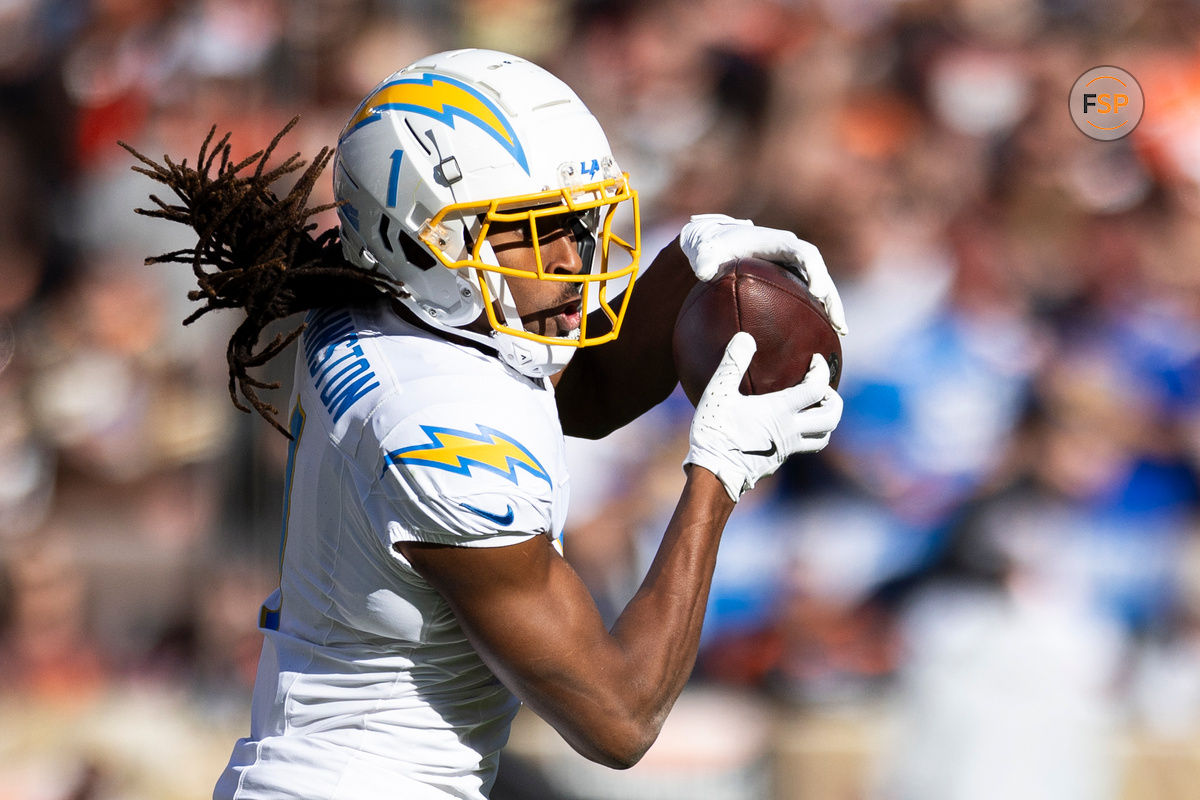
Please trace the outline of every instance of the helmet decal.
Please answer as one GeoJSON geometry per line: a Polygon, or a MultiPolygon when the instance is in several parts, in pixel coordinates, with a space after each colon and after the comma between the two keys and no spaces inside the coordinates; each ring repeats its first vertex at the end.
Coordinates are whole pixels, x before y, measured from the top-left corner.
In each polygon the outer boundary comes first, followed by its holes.
{"type": "Polygon", "coordinates": [[[347,124],[338,140],[343,139],[355,130],[379,119],[384,111],[402,111],[424,115],[438,120],[453,128],[455,116],[469,123],[486,133],[505,149],[528,174],[530,170],[524,150],[511,125],[497,105],[476,89],[462,82],[444,75],[425,73],[419,77],[402,79],[386,83],[368,96],[347,124]]]}

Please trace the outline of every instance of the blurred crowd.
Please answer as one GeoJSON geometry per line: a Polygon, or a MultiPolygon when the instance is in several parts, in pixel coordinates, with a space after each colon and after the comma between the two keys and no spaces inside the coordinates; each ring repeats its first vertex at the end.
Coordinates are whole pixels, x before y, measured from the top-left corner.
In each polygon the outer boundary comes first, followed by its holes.
{"type": "MultiPolygon", "coordinates": [[[[724,538],[694,683],[797,718],[869,715],[873,756],[853,791],[803,796],[873,800],[1111,800],[1132,796],[1131,735],[1190,766],[1192,792],[1200,775],[1200,2],[1188,0],[304,0],[0,0],[0,730],[0,800],[203,797],[242,727],[259,647],[257,608],[276,580],[285,440],[228,401],[224,345],[237,319],[210,315],[184,329],[193,277],[186,265],[144,265],[144,258],[191,245],[187,230],[134,214],[159,187],[135,171],[120,139],[151,157],[194,158],[209,127],[232,132],[235,155],[250,155],[296,114],[301,119],[279,151],[316,155],[374,83],[421,55],[458,46],[494,47],[528,57],[570,82],[598,117],[641,194],[647,251],[667,245],[691,212],[721,212],[792,230],[820,246],[847,306],[843,422],[825,453],[793,461],[739,504],[724,538]],[[1071,123],[1066,100],[1075,78],[1097,64],[1117,64],[1139,79],[1147,109],[1134,133],[1113,143],[1089,140],[1071,123]]],[[[573,499],[565,549],[606,614],[615,614],[633,592],[679,492],[691,408],[680,395],[601,443],[571,440],[573,499]]],[[[283,408],[291,366],[286,355],[262,373],[285,384],[272,398],[283,408]]],[[[1162,779],[1136,797],[1175,800],[1180,786],[1162,779]]]]}

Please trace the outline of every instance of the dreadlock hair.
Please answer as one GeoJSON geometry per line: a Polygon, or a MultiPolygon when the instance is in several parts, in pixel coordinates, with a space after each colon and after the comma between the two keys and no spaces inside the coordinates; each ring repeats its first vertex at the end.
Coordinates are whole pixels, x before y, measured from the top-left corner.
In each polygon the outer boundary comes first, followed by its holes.
{"type": "Polygon", "coordinates": [[[336,226],[314,237],[317,224],[308,221],[311,216],[335,207],[336,203],[307,207],[309,195],[333,152],[324,146],[282,199],[271,188],[279,179],[306,167],[298,152],[268,170],[267,163],[284,135],[299,121],[297,116],[278,132],[267,147],[238,162],[231,162],[230,132],[213,144],[215,124],[201,144],[195,168],[164,155],[160,165],[124,142],[118,143],[144,165],[131,168],[170,188],[181,202],[171,205],[152,194],[153,209],[136,208],[137,213],[191,226],[199,238],[195,246],[147,258],[145,264],[190,263],[199,285],[187,297],[205,304],[182,322],[186,326],[215,308],[242,308],[246,315],[228,342],[229,392],[234,405],[248,414],[252,408],[290,440],[291,436],[277,419],[278,409],[258,396],[258,389],[278,389],[279,382],[265,382],[252,377],[247,370],[267,364],[303,332],[303,324],[257,349],[262,330],[275,321],[309,309],[364,301],[382,295],[399,297],[399,283],[380,271],[359,268],[344,260],[336,226]]]}

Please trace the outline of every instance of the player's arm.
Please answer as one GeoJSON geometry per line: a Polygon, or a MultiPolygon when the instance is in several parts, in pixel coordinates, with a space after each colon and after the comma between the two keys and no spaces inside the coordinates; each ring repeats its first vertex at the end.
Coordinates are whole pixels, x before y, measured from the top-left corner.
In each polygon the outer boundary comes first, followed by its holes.
{"type": "MultiPolygon", "coordinates": [[[[686,296],[698,282],[677,239],[659,253],[647,270],[636,281],[619,337],[602,345],[579,349],[556,381],[556,396],[560,419],[566,435],[595,439],[600,438],[633,420],[667,398],[678,382],[672,355],[672,336],[675,320],[686,296]]],[[[588,325],[601,328],[608,323],[596,309],[588,325]]]]}
{"type": "Polygon", "coordinates": [[[734,504],[712,472],[691,467],[686,486],[647,577],[610,632],[581,580],[544,535],[506,548],[468,548],[407,542],[396,545],[417,571],[448,600],[469,639],[495,674],[528,706],[551,724],[577,751],[592,760],[617,768],[632,766],[655,740],[666,716],[690,674],[694,662],[721,531],[734,504]]]}
{"type": "MultiPolygon", "coordinates": [[[[756,226],[748,220],[737,220],[720,214],[696,215],[683,228],[679,237],[661,252],[635,284],[620,336],[610,343],[580,350],[555,382],[560,416],[565,434],[587,438],[600,438],[628,423],[666,398],[678,383],[672,356],[672,335],[678,311],[691,288],[714,277],[720,265],[737,258],[755,257],[773,261],[802,275],[814,295],[822,302],[835,329],[844,335],[847,331],[842,303],[819,250],[790,231],[756,226]]],[[[598,328],[606,324],[597,310],[589,324],[598,328]]]]}
{"type": "Polygon", "coordinates": [[[412,566],[447,599],[473,646],[504,683],[586,757],[618,768],[634,764],[654,741],[667,714],[689,676],[695,657],[721,532],[737,498],[763,476],[776,470],[790,454],[822,449],[840,418],[841,401],[829,386],[829,368],[818,355],[804,382],[779,392],[745,396],[737,388],[755,350],[753,338],[745,332],[734,337],[698,405],[691,428],[687,483],[644,582],[609,632],[581,580],[542,535],[511,547],[467,548],[406,542],[396,545],[412,566]]]}

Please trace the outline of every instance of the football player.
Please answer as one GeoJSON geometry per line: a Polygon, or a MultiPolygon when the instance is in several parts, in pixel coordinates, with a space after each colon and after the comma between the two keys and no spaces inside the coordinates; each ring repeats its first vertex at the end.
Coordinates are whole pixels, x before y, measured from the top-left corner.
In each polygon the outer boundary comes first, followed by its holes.
{"type": "MultiPolygon", "coordinates": [[[[252,317],[271,306],[276,316],[309,307],[297,354],[290,417],[280,584],[260,611],[264,643],[253,699],[251,730],[236,746],[215,791],[216,798],[485,798],[519,702],[527,703],[584,756],[615,768],[632,766],[651,745],[693,666],[720,534],[738,498],[792,454],[822,449],[840,418],[841,403],[818,356],[803,383],[771,395],[743,396],[737,388],[756,346],[747,333],[735,336],[693,416],[684,490],[643,584],[610,631],[561,551],[569,490],[562,435],[603,436],[663,400],[676,385],[670,347],[672,324],[686,292],[731,257],[762,256],[801,270],[839,328],[845,327],[839,299],[817,250],[792,234],[714,215],[696,217],[641,275],[638,197],[595,119],[570,87],[526,60],[494,51],[462,50],[426,57],[388,77],[362,101],[340,134],[332,169],[340,226],[340,265],[320,260],[240,264],[234,242],[202,241],[188,257],[222,269],[200,280],[209,307],[243,306],[252,317]],[[300,268],[312,263],[312,281],[354,273],[371,292],[313,291],[300,268]],[[270,278],[249,281],[252,266],[270,278]]],[[[259,406],[243,367],[278,353],[280,340],[252,359],[256,330],[248,341],[230,342],[231,378],[259,406]]],[[[186,204],[155,213],[191,223],[211,238],[196,209],[186,204]]],[[[234,238],[274,227],[242,220],[234,238]]],[[[263,212],[296,205],[291,195],[263,212]]]]}

